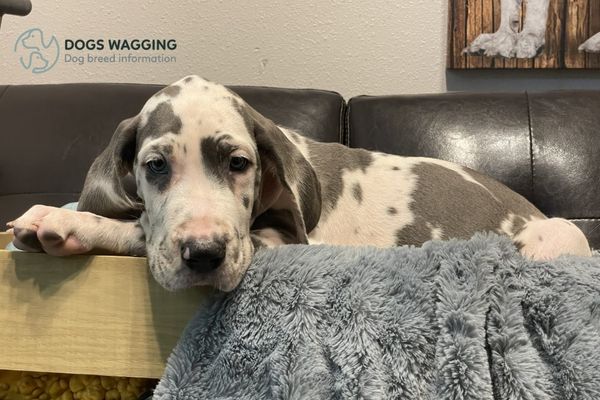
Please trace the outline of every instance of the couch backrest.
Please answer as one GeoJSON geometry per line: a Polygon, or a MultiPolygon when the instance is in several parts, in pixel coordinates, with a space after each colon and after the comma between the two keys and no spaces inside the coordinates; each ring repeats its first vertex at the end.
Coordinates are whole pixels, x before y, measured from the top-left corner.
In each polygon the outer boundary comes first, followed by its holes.
{"type": "Polygon", "coordinates": [[[422,156],[444,159],[473,168],[496,178],[527,198],[547,215],[568,218],[582,228],[594,248],[600,248],[600,146],[600,91],[561,91],[531,94],[524,93],[496,94],[453,93],[432,95],[406,96],[357,97],[349,101],[347,115],[346,143],[352,147],[360,147],[408,156],[422,156]]]}
{"type": "MultiPolygon", "coordinates": [[[[427,156],[453,161],[491,175],[526,197],[548,215],[569,218],[582,228],[595,248],[600,248],[600,186],[597,181],[600,176],[600,91],[570,91],[538,93],[479,94],[453,93],[428,95],[357,97],[350,100],[347,108],[339,94],[326,91],[259,87],[231,87],[260,112],[282,125],[290,127],[318,140],[342,142],[352,147],[360,147],[408,156],[427,156]]],[[[35,203],[60,205],[77,199],[89,165],[107,144],[116,126],[122,119],[135,115],[150,96],[161,89],[161,85],[109,84],[44,85],[0,86],[0,227],[35,203]]]]}
{"type": "MultiPolygon", "coordinates": [[[[148,98],[164,86],[161,85],[111,84],[63,84],[59,85],[36,85],[0,86],[0,230],[10,220],[18,216],[34,204],[61,205],[78,199],[87,171],[93,160],[107,144],[119,122],[138,113],[148,98]]],[[[339,142],[343,134],[343,118],[346,102],[336,93],[317,90],[286,89],[259,87],[230,87],[260,112],[282,125],[301,131],[317,140],[339,142]]]]}

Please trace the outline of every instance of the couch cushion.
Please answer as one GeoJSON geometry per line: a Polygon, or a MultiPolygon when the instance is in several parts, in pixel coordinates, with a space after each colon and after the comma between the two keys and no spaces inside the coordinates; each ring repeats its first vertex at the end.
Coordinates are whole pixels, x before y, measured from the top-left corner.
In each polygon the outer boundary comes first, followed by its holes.
{"type": "Polygon", "coordinates": [[[351,147],[361,147],[408,156],[425,156],[443,159],[467,166],[492,176],[526,197],[548,216],[557,216],[570,219],[583,230],[593,248],[600,248],[600,188],[598,182],[600,175],[600,137],[597,133],[600,126],[600,91],[559,91],[527,94],[468,94],[454,93],[439,95],[411,96],[360,97],[349,101],[347,141],[351,147]]]}
{"type": "Polygon", "coordinates": [[[548,215],[568,217],[584,231],[595,248],[600,248],[600,91],[556,91],[558,92],[534,93],[529,94],[532,146],[534,185],[534,196],[538,207],[548,215]]]}
{"type": "MultiPolygon", "coordinates": [[[[136,114],[151,95],[161,89],[162,85],[112,84],[62,84],[48,85],[0,86],[0,127],[3,151],[0,160],[0,227],[23,212],[33,204],[61,205],[76,200],[82,187],[86,172],[93,160],[107,144],[120,121],[136,114]]],[[[269,88],[265,87],[231,87],[260,112],[278,123],[300,131],[313,138],[324,141],[339,141],[342,135],[341,117],[345,106],[344,100],[336,93],[314,90],[269,88]]]]}
{"type": "Polygon", "coordinates": [[[360,147],[405,156],[416,156],[437,158],[457,163],[491,175],[527,198],[532,199],[532,177],[531,172],[527,101],[526,94],[470,94],[449,93],[438,95],[421,95],[369,97],[365,96],[351,99],[348,106],[348,129],[347,140],[350,147],[360,147]]]}

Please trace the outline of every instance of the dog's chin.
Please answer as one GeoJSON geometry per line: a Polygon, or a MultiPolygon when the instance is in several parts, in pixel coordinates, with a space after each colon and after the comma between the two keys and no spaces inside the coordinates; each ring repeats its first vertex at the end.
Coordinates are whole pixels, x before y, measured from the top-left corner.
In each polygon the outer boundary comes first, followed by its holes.
{"type": "Polygon", "coordinates": [[[242,279],[247,266],[244,267],[240,266],[233,268],[230,266],[225,266],[213,272],[207,273],[202,273],[194,272],[184,265],[181,264],[166,270],[160,268],[156,268],[151,265],[150,268],[155,279],[161,286],[170,291],[176,291],[198,286],[210,286],[224,292],[230,292],[238,286],[242,279]]]}

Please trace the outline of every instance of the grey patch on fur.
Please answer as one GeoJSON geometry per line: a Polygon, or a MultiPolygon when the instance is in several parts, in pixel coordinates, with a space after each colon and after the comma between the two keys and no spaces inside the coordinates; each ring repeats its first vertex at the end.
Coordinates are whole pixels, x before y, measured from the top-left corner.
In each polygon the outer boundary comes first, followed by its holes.
{"type": "Polygon", "coordinates": [[[245,208],[248,209],[249,207],[250,199],[248,195],[246,194],[245,193],[242,197],[242,201],[245,208]]]}
{"type": "Polygon", "coordinates": [[[355,183],[353,186],[352,191],[353,196],[358,203],[361,204],[363,199],[363,194],[361,185],[359,183],[355,183]]]}
{"type": "Polygon", "coordinates": [[[395,215],[399,212],[398,211],[395,207],[388,207],[387,209],[387,213],[390,215],[395,215]]]}
{"type": "Polygon", "coordinates": [[[151,171],[148,167],[144,166],[145,172],[146,181],[151,185],[155,186],[161,193],[167,190],[171,181],[172,171],[170,165],[170,160],[172,159],[173,147],[172,145],[164,145],[160,146],[157,146],[157,150],[164,156],[165,161],[167,164],[167,172],[159,174],[151,171]]]}
{"type": "Polygon", "coordinates": [[[393,169],[392,170],[396,171],[400,170],[400,168],[396,166],[395,166],[391,168],[393,169]]]}
{"type": "Polygon", "coordinates": [[[185,78],[184,81],[186,83],[188,83],[194,79],[194,77],[193,76],[189,76],[185,78]]]}
{"type": "Polygon", "coordinates": [[[28,247],[34,249],[38,251],[43,252],[43,248],[39,240],[35,231],[28,229],[14,228],[13,232],[16,237],[24,244],[28,247]]]}
{"type": "Polygon", "coordinates": [[[296,243],[296,226],[292,212],[286,209],[277,210],[275,209],[269,209],[257,217],[252,225],[251,230],[260,230],[266,228],[271,228],[278,232],[281,238],[284,242],[289,244],[296,243]]]}
{"type": "Polygon", "coordinates": [[[518,240],[514,240],[513,243],[517,249],[519,251],[520,251],[524,248],[525,244],[522,242],[518,240]]]}
{"type": "Polygon", "coordinates": [[[225,134],[218,137],[211,136],[200,139],[200,150],[202,157],[202,163],[206,174],[214,178],[217,182],[226,183],[230,181],[229,174],[229,156],[235,147],[225,141],[232,139],[230,135],[225,134]]]}
{"type": "Polygon", "coordinates": [[[164,88],[158,92],[155,96],[158,95],[165,95],[169,97],[174,97],[178,96],[181,91],[181,87],[176,85],[172,85],[164,88]]]}
{"type": "Polygon", "coordinates": [[[442,229],[445,238],[453,238],[466,239],[472,236],[473,232],[486,231],[499,231],[501,222],[507,219],[510,213],[526,218],[533,216],[543,217],[543,214],[525,199],[502,184],[494,180],[467,168],[464,170],[475,180],[483,185],[487,190],[475,183],[467,181],[457,172],[434,163],[420,162],[412,167],[412,172],[417,176],[417,184],[409,207],[414,216],[413,223],[396,231],[396,245],[419,245],[432,238],[430,229],[427,223],[442,229]]]}
{"type": "Polygon", "coordinates": [[[305,138],[305,142],[308,148],[309,161],[313,167],[321,184],[322,206],[321,219],[326,218],[329,213],[335,208],[339,199],[342,195],[344,190],[344,185],[342,177],[344,173],[359,170],[363,172],[373,163],[373,156],[371,152],[363,149],[352,149],[340,144],[334,143],[321,143],[305,138]]]}
{"type": "Polygon", "coordinates": [[[157,105],[155,109],[150,112],[147,122],[144,126],[140,127],[137,139],[137,149],[143,141],[143,140],[150,137],[152,138],[161,136],[167,133],[179,134],[181,132],[182,124],[180,117],[175,114],[172,105],[168,100],[157,105]]]}
{"type": "Polygon", "coordinates": [[[262,248],[266,248],[267,247],[266,245],[260,238],[253,234],[252,233],[250,238],[251,240],[255,251],[262,248]]]}
{"type": "Polygon", "coordinates": [[[140,118],[136,116],[125,120],[120,123],[112,137],[109,144],[93,162],[87,174],[83,189],[77,207],[77,211],[86,211],[109,218],[122,219],[134,219],[139,217],[143,208],[143,204],[137,193],[136,177],[131,174],[137,150],[136,143],[140,118]],[[109,186],[113,190],[106,190],[109,186]]]}

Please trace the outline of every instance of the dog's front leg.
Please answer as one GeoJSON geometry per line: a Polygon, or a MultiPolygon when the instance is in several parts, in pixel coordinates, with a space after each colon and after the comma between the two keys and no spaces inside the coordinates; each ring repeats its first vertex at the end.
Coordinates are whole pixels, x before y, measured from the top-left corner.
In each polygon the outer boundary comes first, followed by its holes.
{"type": "MultiPolygon", "coordinates": [[[[485,33],[480,35],[468,46],[462,51],[465,53],[478,55],[483,54],[490,57],[501,56],[509,58],[514,57],[520,18],[520,8],[522,0],[502,0],[501,5],[501,22],[498,30],[494,33],[485,33]]],[[[528,0],[530,2],[537,0],[528,0]]]]}
{"type": "Polygon", "coordinates": [[[516,47],[516,58],[532,58],[537,56],[545,43],[545,38],[547,23],[549,3],[550,0],[528,0],[525,19],[525,23],[523,29],[518,35],[516,47]]]}
{"type": "Polygon", "coordinates": [[[145,235],[141,224],[137,221],[123,221],[106,218],[87,212],[82,212],[48,206],[36,205],[31,208],[23,215],[6,225],[13,231],[15,237],[13,243],[18,249],[34,252],[45,252],[52,255],[61,256],[89,253],[105,253],[119,255],[142,256],[146,254],[145,235]]]}

